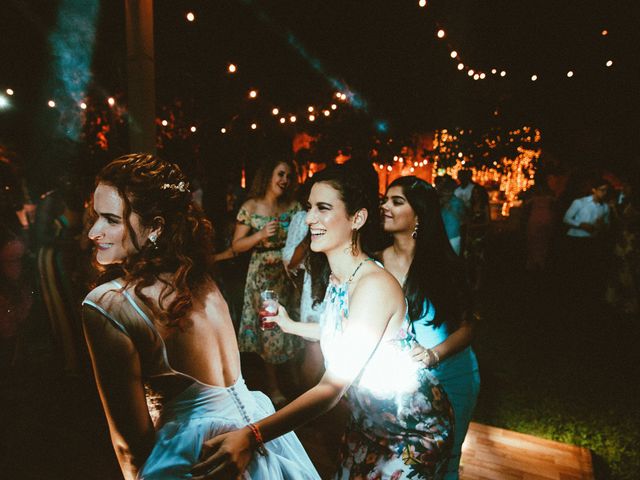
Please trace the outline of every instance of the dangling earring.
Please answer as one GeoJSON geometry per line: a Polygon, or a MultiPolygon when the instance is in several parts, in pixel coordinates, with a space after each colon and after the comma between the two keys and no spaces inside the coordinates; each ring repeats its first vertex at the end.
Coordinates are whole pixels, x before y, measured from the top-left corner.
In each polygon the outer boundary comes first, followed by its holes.
{"type": "Polygon", "coordinates": [[[351,253],[354,257],[355,256],[359,254],[359,252],[357,244],[359,234],[359,230],[355,228],[353,230],[352,228],[351,249],[351,253]]]}
{"type": "Polygon", "coordinates": [[[414,240],[417,239],[418,233],[418,229],[419,223],[418,225],[417,221],[413,231],[411,235],[414,240]]]}
{"type": "Polygon", "coordinates": [[[148,238],[151,243],[152,244],[154,249],[156,249],[158,248],[157,241],[158,237],[156,233],[151,233],[148,238]]]}

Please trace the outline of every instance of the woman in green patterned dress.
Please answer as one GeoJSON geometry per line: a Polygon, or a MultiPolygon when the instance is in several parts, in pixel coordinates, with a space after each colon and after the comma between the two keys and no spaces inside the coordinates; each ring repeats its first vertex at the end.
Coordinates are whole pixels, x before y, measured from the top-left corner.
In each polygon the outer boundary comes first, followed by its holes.
{"type": "Polygon", "coordinates": [[[295,312],[299,304],[299,293],[290,281],[283,264],[281,251],[285,243],[289,225],[292,215],[301,209],[300,204],[291,198],[296,180],[294,164],[290,161],[276,158],[267,161],[257,172],[246,202],[242,205],[238,213],[232,248],[235,254],[253,249],[246,280],[243,306],[239,329],[239,346],[241,352],[253,352],[259,354],[265,362],[266,372],[267,393],[276,407],[281,406],[286,400],[278,385],[276,374],[276,366],[292,360],[303,346],[301,339],[295,336],[283,333],[281,329],[261,330],[259,314],[260,304],[260,293],[267,289],[273,290],[278,294],[279,302],[295,312]]]}

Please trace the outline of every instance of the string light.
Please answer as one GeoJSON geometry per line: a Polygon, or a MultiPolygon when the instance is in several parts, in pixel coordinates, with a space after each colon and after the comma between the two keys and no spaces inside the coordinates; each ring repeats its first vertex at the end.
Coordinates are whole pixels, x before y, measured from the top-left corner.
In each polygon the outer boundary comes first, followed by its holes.
{"type": "Polygon", "coordinates": [[[497,69],[493,68],[491,71],[491,73],[495,75],[497,73],[497,69]]]}
{"type": "Polygon", "coordinates": [[[608,60],[606,63],[607,68],[608,67],[611,67],[613,65],[613,61],[612,60],[608,60]]]}
{"type": "Polygon", "coordinates": [[[191,126],[190,129],[191,132],[194,133],[197,131],[197,127],[195,126],[191,126]]]}
{"type": "Polygon", "coordinates": [[[484,79],[486,78],[486,74],[483,72],[481,73],[480,73],[479,77],[480,79],[484,79]]]}
{"type": "Polygon", "coordinates": [[[48,105],[50,108],[54,108],[56,105],[55,101],[51,100],[48,101],[48,105]]]}
{"type": "Polygon", "coordinates": [[[237,70],[237,66],[234,64],[232,63],[228,65],[227,69],[229,73],[235,73],[237,70]]]}
{"type": "Polygon", "coordinates": [[[328,110],[323,110],[323,113],[325,117],[331,116],[330,115],[330,111],[328,110]]]}
{"type": "Polygon", "coordinates": [[[87,108],[87,104],[85,102],[81,102],[80,105],[79,105],[82,110],[86,110],[87,108]]]}
{"type": "Polygon", "coordinates": [[[538,76],[534,74],[534,75],[531,76],[531,81],[535,81],[533,82],[537,81],[538,77],[538,76]]]}
{"type": "Polygon", "coordinates": [[[601,34],[602,36],[606,36],[608,35],[608,31],[605,29],[603,30],[602,30],[601,34]]]}
{"type": "Polygon", "coordinates": [[[195,16],[192,12],[188,12],[186,15],[186,19],[190,22],[193,22],[195,20],[195,16]]]}
{"type": "Polygon", "coordinates": [[[276,116],[277,115],[279,114],[279,109],[277,108],[273,108],[272,111],[272,115],[276,116]]]}
{"type": "Polygon", "coordinates": [[[441,39],[445,37],[445,31],[443,29],[439,29],[437,32],[437,37],[441,39]]]}
{"type": "Polygon", "coordinates": [[[457,50],[456,52],[455,50],[450,53],[450,57],[453,59],[455,59],[458,55],[457,50]]]}
{"type": "Polygon", "coordinates": [[[503,77],[505,77],[507,73],[507,72],[503,70],[503,71],[500,72],[500,76],[503,77]]]}
{"type": "Polygon", "coordinates": [[[315,121],[315,117],[316,119],[315,115],[311,114],[310,114],[308,118],[311,122],[315,121]]]}
{"type": "Polygon", "coordinates": [[[223,135],[224,134],[227,132],[227,129],[223,127],[223,128],[220,129],[220,131],[223,135]]]}
{"type": "Polygon", "coordinates": [[[475,73],[473,69],[469,69],[468,72],[468,76],[472,77],[473,75],[474,77],[474,73],[475,73]]]}
{"type": "Polygon", "coordinates": [[[297,120],[297,119],[295,115],[291,115],[289,119],[291,123],[295,123],[297,120]]]}
{"type": "Polygon", "coordinates": [[[458,63],[457,68],[459,70],[463,70],[464,68],[464,64],[462,63],[458,63]]]}
{"type": "Polygon", "coordinates": [[[166,120],[162,120],[161,122],[162,126],[166,127],[168,125],[168,121],[166,120]]]}
{"type": "Polygon", "coordinates": [[[337,105],[335,104],[331,104],[331,110],[335,110],[337,109],[337,105]]]}
{"type": "Polygon", "coordinates": [[[314,112],[314,108],[313,106],[309,106],[307,109],[309,113],[310,113],[314,112]]]}
{"type": "Polygon", "coordinates": [[[419,0],[418,4],[419,6],[419,7],[423,8],[427,5],[427,1],[425,0],[419,0]]]}
{"type": "Polygon", "coordinates": [[[251,99],[255,99],[257,97],[258,93],[256,90],[250,90],[249,92],[249,96],[251,99]]]}
{"type": "Polygon", "coordinates": [[[109,97],[107,101],[107,102],[110,106],[114,106],[115,104],[115,99],[113,97],[109,97]]]}
{"type": "Polygon", "coordinates": [[[10,88],[7,88],[6,90],[6,94],[10,96],[13,96],[14,94],[14,90],[10,88]]]}
{"type": "Polygon", "coordinates": [[[568,71],[567,73],[567,77],[569,78],[573,77],[574,74],[573,71],[568,71]]]}
{"type": "Polygon", "coordinates": [[[287,121],[286,120],[284,117],[281,117],[279,120],[280,123],[283,124],[287,121]]]}
{"type": "Polygon", "coordinates": [[[251,125],[251,129],[254,130],[258,129],[257,128],[257,124],[256,123],[252,123],[251,125]]]}

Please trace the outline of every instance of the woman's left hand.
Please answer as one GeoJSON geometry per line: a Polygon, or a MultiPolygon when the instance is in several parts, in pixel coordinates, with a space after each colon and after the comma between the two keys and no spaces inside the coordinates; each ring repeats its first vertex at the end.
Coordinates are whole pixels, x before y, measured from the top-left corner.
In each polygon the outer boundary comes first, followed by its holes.
{"type": "Polygon", "coordinates": [[[431,358],[426,348],[422,347],[420,344],[416,344],[411,351],[411,355],[414,361],[418,362],[422,362],[426,367],[429,367],[431,358]]]}
{"type": "Polygon", "coordinates": [[[191,471],[193,480],[240,479],[251,460],[254,452],[251,429],[246,427],[239,430],[219,435],[204,442],[201,457],[201,462],[195,465],[191,471]]]}

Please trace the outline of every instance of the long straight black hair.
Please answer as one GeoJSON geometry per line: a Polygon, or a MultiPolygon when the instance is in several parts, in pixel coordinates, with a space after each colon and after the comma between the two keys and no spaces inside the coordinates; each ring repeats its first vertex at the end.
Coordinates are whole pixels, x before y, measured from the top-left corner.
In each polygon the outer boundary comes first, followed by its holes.
{"type": "Polygon", "coordinates": [[[453,250],[446,234],[436,190],[425,181],[414,176],[405,176],[394,180],[387,188],[400,187],[409,204],[418,217],[418,224],[414,257],[404,282],[403,289],[408,302],[410,320],[414,321],[427,314],[429,302],[435,309],[435,316],[431,324],[438,327],[444,323],[449,332],[455,331],[463,320],[469,320],[471,315],[471,292],[466,277],[463,261],[453,250]]]}

